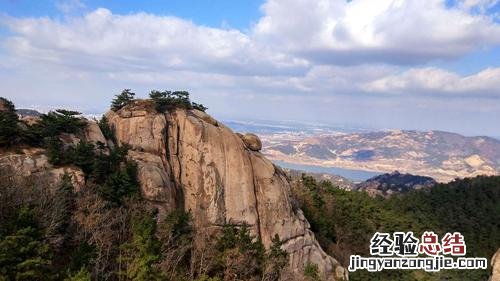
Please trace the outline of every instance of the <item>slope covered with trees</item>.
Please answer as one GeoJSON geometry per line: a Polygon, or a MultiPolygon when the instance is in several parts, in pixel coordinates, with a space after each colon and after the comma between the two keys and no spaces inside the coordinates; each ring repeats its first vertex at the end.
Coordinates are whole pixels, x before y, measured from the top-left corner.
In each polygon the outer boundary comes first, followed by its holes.
{"type": "MultiPolygon", "coordinates": [[[[295,181],[292,191],[299,206],[304,212],[323,247],[345,266],[348,266],[349,256],[353,254],[369,256],[369,241],[375,232],[413,231],[418,238],[425,231],[434,231],[442,237],[446,232],[460,232],[464,235],[467,246],[467,256],[490,258],[500,245],[500,177],[486,176],[456,180],[447,184],[439,184],[427,190],[417,190],[404,194],[396,195],[387,199],[382,197],[372,198],[364,192],[345,191],[334,186],[328,181],[319,182],[309,176],[303,175],[302,179],[295,181]]],[[[384,271],[380,273],[371,273],[364,270],[350,273],[350,280],[487,280],[490,270],[444,271],[437,273],[426,273],[422,271],[384,271]]]]}
{"type": "MultiPolygon", "coordinates": [[[[80,136],[88,121],[79,117],[79,112],[59,110],[42,115],[35,124],[30,125],[19,119],[11,102],[1,99],[4,107],[0,109],[0,153],[9,153],[32,148],[41,149],[54,167],[76,166],[85,173],[85,184],[76,191],[71,176],[65,173],[57,186],[52,186],[48,179],[54,175],[19,176],[14,167],[0,166],[0,280],[69,280],[73,281],[96,280],[191,280],[206,281],[229,280],[277,280],[288,261],[288,254],[281,249],[280,238],[276,236],[270,249],[266,250],[260,240],[255,238],[244,225],[224,225],[218,230],[194,229],[190,213],[177,209],[160,214],[154,203],[144,199],[141,194],[137,174],[137,164],[127,157],[129,146],[117,144],[115,134],[105,117],[98,124],[108,144],[87,142],[80,136]],[[76,143],[63,141],[69,135],[80,140],[76,143]]],[[[177,93],[163,92],[156,96],[154,102],[167,106],[165,110],[181,107],[207,109],[190,101],[187,92],[177,93]]],[[[129,91],[117,96],[112,106],[118,108],[125,105],[133,99],[133,93],[129,91]]]]}

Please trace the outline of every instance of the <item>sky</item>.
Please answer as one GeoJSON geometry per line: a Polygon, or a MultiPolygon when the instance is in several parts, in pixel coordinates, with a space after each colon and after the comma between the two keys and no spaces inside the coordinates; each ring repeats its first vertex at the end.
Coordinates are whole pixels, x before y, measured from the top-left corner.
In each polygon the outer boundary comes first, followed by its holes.
{"type": "Polygon", "coordinates": [[[414,1],[392,0],[274,0],[256,1],[148,0],[144,1],[122,0],[99,1],[89,0],[0,0],[0,95],[13,101],[18,107],[46,109],[65,107],[88,113],[101,113],[108,109],[111,99],[123,89],[130,88],[140,97],[146,97],[151,89],[188,90],[194,101],[203,103],[215,118],[243,120],[247,119],[290,120],[328,124],[344,124],[380,129],[388,128],[450,131],[470,135],[500,136],[500,0],[424,0],[414,1]]]}

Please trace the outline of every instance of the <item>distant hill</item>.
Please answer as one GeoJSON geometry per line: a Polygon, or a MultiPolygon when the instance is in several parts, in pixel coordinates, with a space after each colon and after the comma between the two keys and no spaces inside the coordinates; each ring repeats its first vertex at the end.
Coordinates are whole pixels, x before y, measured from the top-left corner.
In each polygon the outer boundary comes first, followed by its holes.
{"type": "Polygon", "coordinates": [[[500,141],[490,137],[468,137],[453,133],[438,131],[430,131],[426,132],[394,130],[366,133],[328,134],[301,136],[291,136],[267,134],[261,136],[263,143],[263,152],[271,159],[290,163],[383,172],[390,172],[397,170],[403,173],[408,173],[429,176],[441,182],[446,182],[458,177],[470,177],[478,175],[495,175],[500,173],[500,141]]]}
{"type": "Polygon", "coordinates": [[[408,174],[402,174],[397,171],[393,172],[384,174],[371,178],[366,181],[356,185],[354,189],[360,191],[364,191],[373,197],[377,195],[387,197],[395,193],[404,193],[409,191],[414,190],[425,188],[429,188],[433,186],[437,183],[433,178],[408,174]]]}
{"type": "Polygon", "coordinates": [[[356,189],[356,184],[352,181],[344,177],[337,175],[326,173],[316,173],[297,170],[291,169],[284,169],[290,176],[293,181],[301,179],[303,175],[310,176],[319,182],[324,181],[329,181],[335,186],[339,188],[347,190],[351,190],[356,189]]]}
{"type": "Polygon", "coordinates": [[[34,117],[39,117],[43,114],[35,110],[31,109],[16,109],[17,114],[23,116],[23,117],[27,116],[34,117]]]}

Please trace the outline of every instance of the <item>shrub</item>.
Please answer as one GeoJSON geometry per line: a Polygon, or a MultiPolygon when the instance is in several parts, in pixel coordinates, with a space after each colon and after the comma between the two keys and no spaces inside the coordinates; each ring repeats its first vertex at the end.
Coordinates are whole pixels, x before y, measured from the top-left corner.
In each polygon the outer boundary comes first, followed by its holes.
{"type": "Polygon", "coordinates": [[[98,125],[106,140],[111,140],[115,145],[116,143],[116,138],[114,130],[111,127],[106,117],[105,116],[101,116],[103,117],[98,121],[98,125]]]}
{"type": "Polygon", "coordinates": [[[90,274],[86,268],[82,267],[78,272],[74,274],[69,276],[68,278],[64,279],[64,281],[91,281],[91,277],[90,274]]]}
{"type": "Polygon", "coordinates": [[[125,198],[129,198],[135,196],[139,194],[139,183],[137,177],[137,165],[133,161],[129,161],[125,163],[125,168],[119,170],[108,176],[104,184],[99,191],[100,195],[105,199],[118,205],[122,204],[125,198]]]}
{"type": "Polygon", "coordinates": [[[216,246],[217,254],[215,267],[218,274],[222,276],[224,280],[228,280],[236,276],[237,276],[243,280],[249,280],[256,276],[262,276],[264,266],[265,250],[260,240],[256,240],[251,236],[247,226],[237,227],[233,225],[226,225],[223,230],[223,234],[217,241],[216,246]]]}
{"type": "Polygon", "coordinates": [[[262,280],[269,281],[276,281],[280,279],[281,273],[283,269],[288,263],[288,253],[281,248],[283,243],[277,233],[272,239],[272,244],[266,256],[266,267],[264,277],[262,280]]]}
{"type": "Polygon", "coordinates": [[[208,108],[201,104],[200,104],[193,102],[192,101],[192,105],[193,109],[195,109],[199,110],[203,112],[205,112],[208,108]]]}
{"type": "Polygon", "coordinates": [[[166,274],[167,280],[183,280],[183,275],[187,279],[189,271],[187,269],[192,265],[191,256],[193,248],[193,241],[194,233],[191,223],[191,217],[189,213],[183,211],[183,210],[176,209],[169,212],[165,218],[159,222],[157,236],[161,244],[161,261],[158,267],[166,274]]]}
{"type": "Polygon", "coordinates": [[[125,89],[118,95],[116,95],[111,104],[111,110],[116,111],[120,110],[122,108],[130,103],[134,100],[135,93],[131,92],[131,90],[129,89],[125,89]]]}
{"type": "Polygon", "coordinates": [[[131,229],[132,227],[132,241],[124,244],[121,247],[124,253],[118,261],[124,263],[126,268],[120,274],[129,280],[140,281],[164,280],[164,275],[156,268],[155,264],[160,260],[159,249],[159,241],[155,238],[156,228],[156,223],[151,214],[145,213],[135,214],[132,218],[131,229]]]}
{"type": "Polygon", "coordinates": [[[23,207],[18,210],[17,214],[11,221],[6,236],[0,238],[0,276],[5,276],[7,280],[50,280],[52,275],[51,271],[52,261],[51,262],[52,255],[49,246],[43,242],[43,238],[36,220],[34,211],[26,207],[23,207]]]}
{"type": "Polygon", "coordinates": [[[63,109],[58,109],[58,110],[50,112],[41,116],[41,120],[36,124],[35,124],[34,128],[39,130],[41,137],[51,137],[60,135],[62,133],[76,134],[82,132],[80,131],[86,127],[86,121],[78,117],[81,113],[76,111],[72,111],[63,109]]]}
{"type": "Polygon", "coordinates": [[[95,154],[95,150],[94,152],[95,146],[91,143],[87,142],[83,140],[79,140],[81,141],[72,149],[72,163],[81,168],[87,177],[92,174],[94,168],[95,154]]]}
{"type": "Polygon", "coordinates": [[[189,96],[189,92],[185,91],[162,91],[152,90],[149,96],[154,101],[155,105],[155,109],[159,112],[163,112],[177,108],[190,109],[196,108],[200,110],[205,111],[207,108],[200,104],[194,103],[191,102],[189,96]]]}
{"type": "Polygon", "coordinates": [[[46,222],[47,227],[45,231],[46,235],[52,243],[51,244],[59,248],[62,247],[62,244],[66,238],[67,230],[69,226],[74,206],[75,197],[73,184],[72,184],[70,175],[65,173],[61,179],[61,183],[57,187],[54,193],[52,211],[50,215],[50,222],[46,222]]]}
{"type": "Polygon", "coordinates": [[[69,150],[65,148],[61,140],[57,137],[52,137],[50,138],[46,138],[45,142],[46,154],[50,163],[55,166],[62,165],[70,164],[73,159],[71,152],[71,147],[69,150]]]}
{"type": "Polygon", "coordinates": [[[306,278],[306,280],[317,281],[315,280],[320,280],[318,266],[315,264],[309,263],[305,266],[304,271],[304,275],[306,278]]]}

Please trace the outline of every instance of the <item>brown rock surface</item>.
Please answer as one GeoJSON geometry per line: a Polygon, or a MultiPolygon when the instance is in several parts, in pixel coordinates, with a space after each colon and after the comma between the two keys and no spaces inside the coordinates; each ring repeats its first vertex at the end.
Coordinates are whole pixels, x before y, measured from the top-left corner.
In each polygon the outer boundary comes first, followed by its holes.
{"type": "Polygon", "coordinates": [[[262,144],[258,136],[254,134],[248,133],[241,137],[246,147],[253,151],[260,151],[262,148],[262,144]]]}
{"type": "Polygon", "coordinates": [[[28,177],[32,176],[37,177],[43,177],[48,180],[50,185],[53,186],[57,185],[60,181],[64,173],[68,173],[72,178],[72,182],[76,190],[79,190],[85,183],[84,173],[79,168],[73,167],[53,167],[48,161],[43,149],[23,149],[22,152],[9,152],[0,155],[0,168],[11,168],[15,172],[15,176],[22,177],[28,177]]]}
{"type": "Polygon", "coordinates": [[[132,148],[128,156],[138,162],[142,191],[145,197],[168,209],[178,206],[191,211],[195,225],[199,228],[219,226],[225,223],[247,224],[254,235],[258,235],[266,247],[270,246],[272,237],[277,233],[284,242],[283,248],[290,254],[289,276],[302,276],[301,271],[307,263],[316,263],[326,280],[338,280],[346,275],[345,271],[338,262],[324,252],[309,229],[309,225],[301,210],[293,208],[290,199],[290,184],[283,173],[261,154],[257,152],[260,148],[258,136],[240,137],[205,113],[195,110],[176,110],[165,114],[152,111],[146,102],[141,101],[125,107],[117,112],[108,112],[107,116],[111,126],[115,128],[118,143],[128,143],[132,148]]]}
{"type": "Polygon", "coordinates": [[[87,142],[90,142],[95,143],[100,142],[104,144],[108,143],[107,142],[97,123],[93,121],[88,121],[86,127],[83,131],[84,137],[87,142]]]}
{"type": "Polygon", "coordinates": [[[500,248],[499,248],[492,258],[491,260],[492,276],[490,277],[490,281],[500,281],[500,248]]]}

